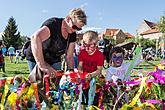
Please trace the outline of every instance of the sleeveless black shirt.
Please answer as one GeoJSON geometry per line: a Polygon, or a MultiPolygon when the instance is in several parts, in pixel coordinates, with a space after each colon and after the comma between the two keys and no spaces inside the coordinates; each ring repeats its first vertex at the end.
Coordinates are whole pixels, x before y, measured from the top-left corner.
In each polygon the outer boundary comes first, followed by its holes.
{"type": "MultiPolygon", "coordinates": [[[[49,28],[50,32],[50,34],[51,34],[49,38],[43,42],[42,43],[43,53],[44,59],[48,64],[52,65],[53,63],[60,62],[61,60],[61,55],[62,55],[67,51],[65,50],[69,47],[66,47],[70,44],[68,43],[75,42],[76,40],[76,34],[75,32],[71,34],[69,34],[67,39],[63,39],[65,38],[62,36],[61,30],[62,22],[63,18],[51,18],[47,20],[41,25],[43,26],[47,26],[49,28]]],[[[35,62],[35,60],[32,53],[31,48],[31,46],[29,46],[26,53],[27,60],[29,60],[33,62],[35,62]]]]}

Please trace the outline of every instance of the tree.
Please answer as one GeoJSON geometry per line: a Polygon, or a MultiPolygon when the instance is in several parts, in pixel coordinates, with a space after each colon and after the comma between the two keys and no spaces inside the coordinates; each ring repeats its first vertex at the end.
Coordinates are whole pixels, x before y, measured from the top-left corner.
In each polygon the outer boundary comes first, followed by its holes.
{"type": "Polygon", "coordinates": [[[156,48],[156,47],[155,43],[156,45],[156,40],[152,40],[148,39],[140,38],[139,41],[140,44],[143,48],[144,49],[151,47],[154,49],[156,48]]]}
{"type": "Polygon", "coordinates": [[[10,17],[8,23],[8,24],[5,29],[4,31],[4,35],[2,35],[2,37],[3,41],[7,48],[11,45],[16,48],[18,48],[18,47],[20,44],[21,39],[20,36],[20,32],[17,32],[17,27],[15,19],[12,17],[10,17]]]}
{"type": "MultiPolygon", "coordinates": [[[[160,30],[162,33],[163,34],[161,39],[163,39],[159,42],[164,45],[162,46],[161,47],[162,52],[164,53],[165,47],[165,15],[163,16],[162,17],[161,15],[160,20],[157,24],[156,28],[160,30]]],[[[165,54],[164,54],[163,54],[163,58],[165,58],[165,54]]]]}
{"type": "Polygon", "coordinates": [[[157,28],[162,32],[164,37],[165,37],[165,15],[160,17],[160,21],[158,23],[157,28]]]}

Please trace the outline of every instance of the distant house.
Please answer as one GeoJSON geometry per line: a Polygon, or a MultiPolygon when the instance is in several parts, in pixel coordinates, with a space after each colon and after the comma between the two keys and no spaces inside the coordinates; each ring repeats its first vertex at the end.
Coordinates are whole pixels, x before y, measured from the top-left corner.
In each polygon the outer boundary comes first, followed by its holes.
{"type": "Polygon", "coordinates": [[[107,29],[103,32],[104,36],[105,37],[110,40],[113,45],[116,45],[124,42],[127,37],[124,32],[120,29],[107,29]]]}
{"type": "Polygon", "coordinates": [[[123,33],[127,36],[126,39],[130,39],[135,37],[135,36],[127,32],[123,33]]]}
{"type": "Polygon", "coordinates": [[[153,39],[160,39],[162,36],[162,32],[161,32],[157,29],[155,27],[156,25],[157,24],[146,20],[142,20],[144,21],[142,22],[137,30],[137,34],[140,38],[143,37],[143,38],[152,40],[153,39]]]}

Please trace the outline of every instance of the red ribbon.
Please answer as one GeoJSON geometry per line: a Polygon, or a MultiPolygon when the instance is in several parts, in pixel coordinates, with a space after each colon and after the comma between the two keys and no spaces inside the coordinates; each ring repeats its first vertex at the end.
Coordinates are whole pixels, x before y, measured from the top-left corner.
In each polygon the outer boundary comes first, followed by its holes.
{"type": "Polygon", "coordinates": [[[44,78],[46,88],[45,86],[46,96],[47,100],[49,97],[49,75],[45,75],[44,78]]]}

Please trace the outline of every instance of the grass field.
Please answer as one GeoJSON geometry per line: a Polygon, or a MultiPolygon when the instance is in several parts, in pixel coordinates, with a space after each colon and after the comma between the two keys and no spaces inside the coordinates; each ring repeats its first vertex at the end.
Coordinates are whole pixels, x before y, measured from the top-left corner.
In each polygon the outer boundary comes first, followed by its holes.
{"type": "MultiPolygon", "coordinates": [[[[9,58],[7,55],[5,58],[5,71],[7,72],[3,73],[2,70],[0,73],[0,77],[14,76],[15,75],[21,74],[25,76],[26,77],[29,75],[29,71],[28,66],[26,61],[25,59],[22,63],[20,60],[20,63],[15,63],[17,64],[13,63],[10,63],[9,58]]],[[[135,69],[136,70],[142,70],[148,72],[150,71],[154,71],[154,66],[160,63],[161,60],[156,60],[158,61],[150,61],[146,62],[145,60],[145,62],[141,62],[135,69]]],[[[103,71],[103,74],[106,70],[105,68],[103,71]]]]}
{"type": "Polygon", "coordinates": [[[29,71],[28,66],[26,61],[25,59],[22,63],[20,60],[20,63],[15,63],[17,64],[13,63],[10,63],[9,58],[7,55],[5,58],[5,73],[1,72],[3,71],[1,69],[0,76],[1,77],[14,76],[14,75],[21,74],[25,76],[26,78],[29,74],[29,71]]]}

